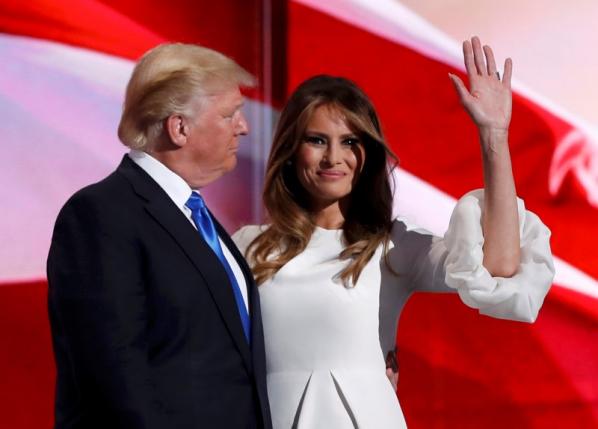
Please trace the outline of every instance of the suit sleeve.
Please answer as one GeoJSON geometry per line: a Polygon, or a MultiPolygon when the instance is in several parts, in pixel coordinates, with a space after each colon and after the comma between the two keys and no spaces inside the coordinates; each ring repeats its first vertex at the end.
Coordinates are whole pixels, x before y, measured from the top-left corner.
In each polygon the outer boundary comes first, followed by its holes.
{"type": "Polygon", "coordinates": [[[68,361],[62,365],[58,362],[58,371],[69,372],[61,375],[68,378],[76,387],[80,400],[103,411],[111,427],[143,428],[160,427],[152,406],[152,382],[148,362],[148,307],[143,275],[143,261],[141,247],[127,219],[110,213],[106,205],[82,196],[75,196],[66,205],[57,219],[48,260],[49,305],[56,355],[68,361]]]}

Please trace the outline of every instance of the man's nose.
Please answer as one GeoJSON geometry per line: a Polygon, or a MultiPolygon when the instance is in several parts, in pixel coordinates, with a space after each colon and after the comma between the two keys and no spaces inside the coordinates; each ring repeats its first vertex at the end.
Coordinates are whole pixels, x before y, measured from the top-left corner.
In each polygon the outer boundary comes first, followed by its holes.
{"type": "Polygon", "coordinates": [[[246,118],[243,112],[239,112],[239,117],[237,125],[237,134],[243,135],[247,135],[249,131],[249,126],[246,118]]]}

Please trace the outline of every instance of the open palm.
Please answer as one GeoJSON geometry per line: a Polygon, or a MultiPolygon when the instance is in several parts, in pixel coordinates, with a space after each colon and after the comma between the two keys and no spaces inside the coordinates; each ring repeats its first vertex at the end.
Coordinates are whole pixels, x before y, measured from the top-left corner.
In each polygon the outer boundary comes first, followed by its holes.
{"type": "Polygon", "coordinates": [[[453,82],[462,104],[479,129],[507,130],[511,119],[512,101],[511,86],[512,62],[510,58],[505,61],[504,68],[504,75],[501,81],[497,71],[494,55],[491,48],[487,46],[482,47],[479,37],[474,37],[469,41],[464,41],[463,46],[464,61],[470,85],[469,90],[458,76],[451,74],[449,76],[453,82]]]}

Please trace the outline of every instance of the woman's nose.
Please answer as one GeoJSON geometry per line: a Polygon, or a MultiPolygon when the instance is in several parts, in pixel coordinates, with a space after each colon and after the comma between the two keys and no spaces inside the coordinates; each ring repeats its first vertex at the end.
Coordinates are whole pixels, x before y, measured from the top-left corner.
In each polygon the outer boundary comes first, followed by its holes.
{"type": "Polygon", "coordinates": [[[340,150],[339,145],[335,142],[330,142],[327,146],[324,156],[324,161],[331,165],[335,165],[339,163],[340,161],[340,150]]]}

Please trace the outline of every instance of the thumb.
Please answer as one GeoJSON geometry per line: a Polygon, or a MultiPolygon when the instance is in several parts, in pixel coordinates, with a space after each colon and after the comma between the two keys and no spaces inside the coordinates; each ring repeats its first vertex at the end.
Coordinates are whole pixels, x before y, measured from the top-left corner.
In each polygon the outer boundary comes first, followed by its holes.
{"type": "Polygon", "coordinates": [[[398,385],[398,374],[392,371],[392,369],[388,368],[386,371],[386,375],[394,389],[396,390],[398,385]]]}
{"type": "Polygon", "coordinates": [[[466,87],[462,80],[457,76],[451,73],[448,74],[448,75],[452,82],[458,95],[462,102],[465,102],[470,96],[469,92],[466,87]]]}

